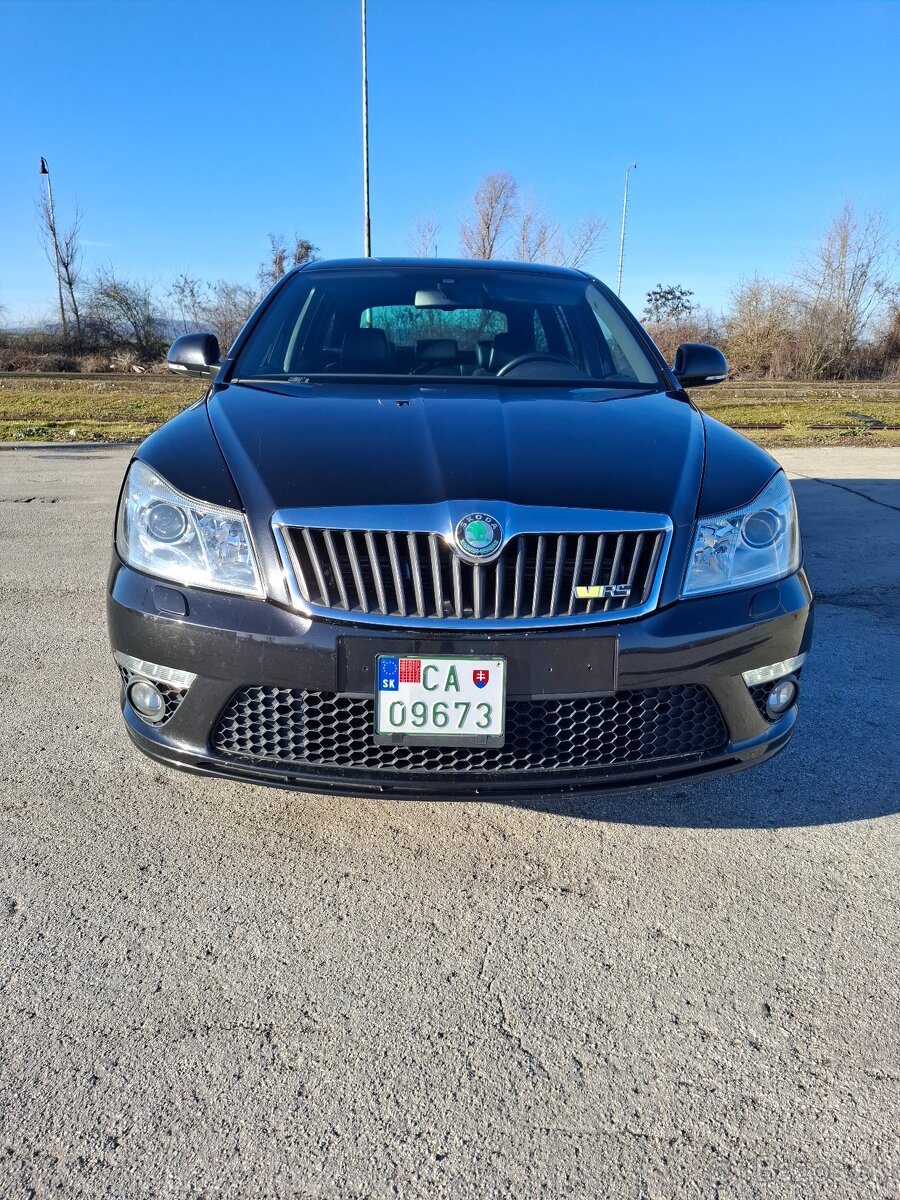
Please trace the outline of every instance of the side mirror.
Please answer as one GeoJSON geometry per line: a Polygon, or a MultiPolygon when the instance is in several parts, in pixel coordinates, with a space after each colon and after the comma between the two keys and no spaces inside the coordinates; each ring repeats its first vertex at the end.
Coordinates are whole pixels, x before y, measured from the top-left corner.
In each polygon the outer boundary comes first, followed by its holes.
{"type": "Polygon", "coordinates": [[[167,356],[167,363],[170,370],[194,376],[210,377],[217,373],[221,364],[221,355],[218,339],[214,335],[207,333],[193,333],[179,337],[172,343],[167,356]]]}
{"type": "Polygon", "coordinates": [[[684,343],[676,351],[673,369],[674,374],[683,388],[707,386],[723,381],[727,378],[728,370],[726,359],[720,350],[708,344],[684,343]]]}

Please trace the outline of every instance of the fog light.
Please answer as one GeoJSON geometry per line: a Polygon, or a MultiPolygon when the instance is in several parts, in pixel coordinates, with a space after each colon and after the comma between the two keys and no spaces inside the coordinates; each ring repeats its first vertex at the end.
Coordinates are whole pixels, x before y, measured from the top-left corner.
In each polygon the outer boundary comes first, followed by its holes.
{"type": "Polygon", "coordinates": [[[785,713],[796,702],[798,694],[798,685],[795,680],[788,678],[777,682],[769,692],[766,701],[766,709],[769,716],[775,718],[785,713]]]}
{"type": "Polygon", "coordinates": [[[129,701],[136,711],[146,720],[152,722],[160,721],[165,716],[165,700],[163,695],[156,685],[148,680],[137,680],[129,686],[127,694],[129,701]]]}

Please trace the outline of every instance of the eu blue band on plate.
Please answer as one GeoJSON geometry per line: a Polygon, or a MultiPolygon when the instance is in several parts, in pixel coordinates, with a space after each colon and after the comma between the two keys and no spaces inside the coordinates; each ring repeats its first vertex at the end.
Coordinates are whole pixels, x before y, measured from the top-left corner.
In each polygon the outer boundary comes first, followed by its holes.
{"type": "Polygon", "coordinates": [[[379,660],[378,691],[398,691],[399,671],[399,659],[395,657],[384,657],[379,660]]]}

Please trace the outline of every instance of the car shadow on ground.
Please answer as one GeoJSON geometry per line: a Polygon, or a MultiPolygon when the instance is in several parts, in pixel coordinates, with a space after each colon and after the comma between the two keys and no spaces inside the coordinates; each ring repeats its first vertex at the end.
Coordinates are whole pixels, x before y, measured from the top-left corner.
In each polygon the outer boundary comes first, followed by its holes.
{"type": "Polygon", "coordinates": [[[797,760],[796,748],[790,746],[782,755],[757,769],[721,778],[633,792],[590,797],[534,798],[518,802],[518,807],[565,817],[625,824],[694,828],[771,829],[847,823],[886,816],[900,811],[900,788],[895,780],[878,782],[862,777],[851,788],[837,775],[818,772],[806,777],[797,760]]]}
{"type": "Polygon", "coordinates": [[[812,653],[803,671],[800,717],[796,734],[783,753],[762,766],[731,775],[627,793],[522,800],[520,806],[565,816],[622,823],[685,827],[763,828],[823,825],[872,819],[900,811],[900,555],[900,478],[801,478],[792,479],[799,509],[806,568],[816,597],[815,630],[812,653]]]}

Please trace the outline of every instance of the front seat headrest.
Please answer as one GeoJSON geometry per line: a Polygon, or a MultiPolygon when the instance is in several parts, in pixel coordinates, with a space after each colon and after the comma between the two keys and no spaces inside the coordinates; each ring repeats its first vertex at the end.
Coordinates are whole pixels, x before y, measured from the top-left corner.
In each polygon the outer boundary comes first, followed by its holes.
{"type": "Polygon", "coordinates": [[[341,353],[341,367],[360,370],[365,369],[384,370],[392,365],[391,349],[385,331],[379,328],[350,329],[344,337],[341,353]]]}

